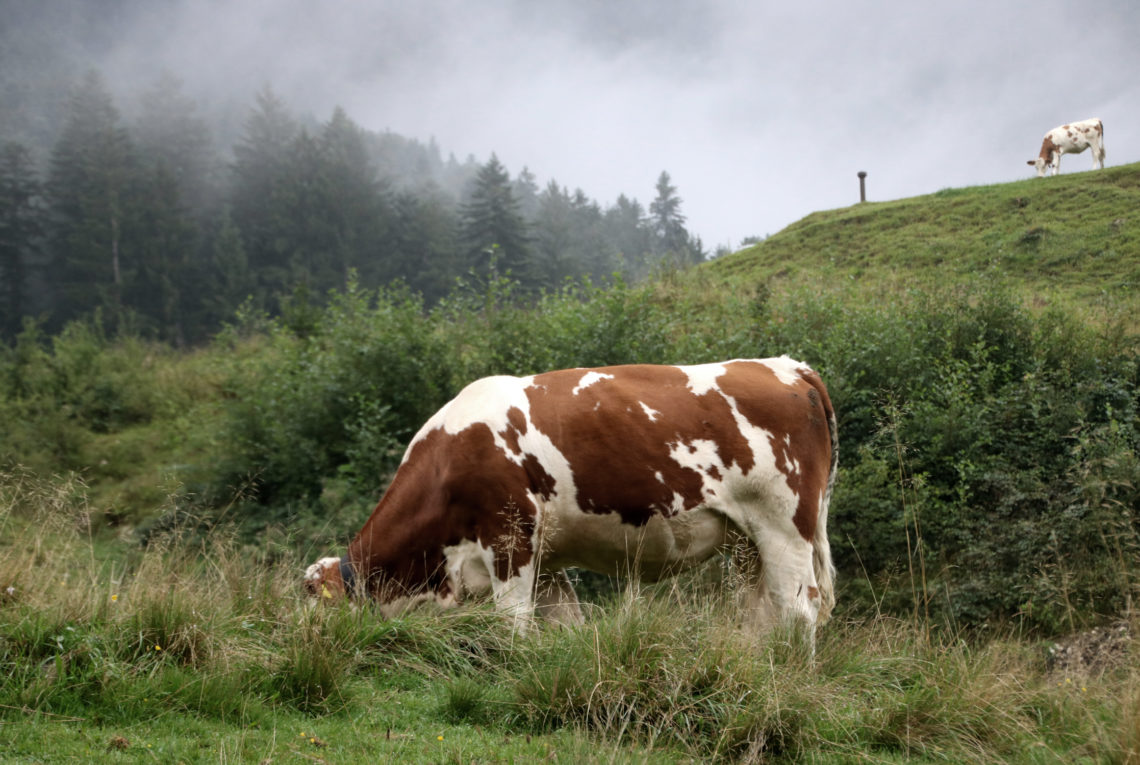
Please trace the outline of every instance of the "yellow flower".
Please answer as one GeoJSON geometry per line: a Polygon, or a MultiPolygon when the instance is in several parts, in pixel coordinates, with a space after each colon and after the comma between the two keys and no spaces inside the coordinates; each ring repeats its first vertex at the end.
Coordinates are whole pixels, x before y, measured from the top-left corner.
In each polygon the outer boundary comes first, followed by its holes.
{"type": "Polygon", "coordinates": [[[113,602],[117,602],[118,598],[118,596],[117,594],[113,594],[111,597],[111,601],[113,602]]]}
{"type": "Polygon", "coordinates": [[[443,741],[444,736],[440,735],[436,737],[438,741],[443,741]]]}

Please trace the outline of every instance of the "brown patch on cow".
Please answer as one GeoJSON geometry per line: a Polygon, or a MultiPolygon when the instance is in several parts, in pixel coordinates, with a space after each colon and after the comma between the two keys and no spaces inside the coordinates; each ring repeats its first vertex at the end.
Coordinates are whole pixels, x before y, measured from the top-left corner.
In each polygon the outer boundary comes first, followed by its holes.
{"type": "Polygon", "coordinates": [[[500,434],[512,452],[517,455],[522,455],[522,450],[519,444],[519,438],[527,432],[527,426],[525,414],[518,407],[511,407],[507,413],[507,417],[508,425],[507,429],[500,434]]]}
{"type": "Polygon", "coordinates": [[[556,480],[545,468],[538,457],[533,454],[526,454],[523,460],[523,466],[528,477],[531,489],[534,494],[545,500],[551,499],[556,494],[556,480]]]}
{"type": "Polygon", "coordinates": [[[819,589],[815,586],[809,584],[808,591],[808,596],[809,600],[813,600],[819,598],[820,594],[819,589]]]}
{"type": "Polygon", "coordinates": [[[555,481],[532,456],[518,465],[498,447],[489,426],[478,422],[454,435],[436,428],[416,442],[385,495],[348,548],[348,556],[370,592],[382,602],[399,596],[430,592],[445,596],[450,590],[444,563],[444,548],[470,539],[494,550],[496,575],[503,580],[530,562],[536,511],[526,492],[550,494],[555,481]]]}
{"type": "Polygon", "coordinates": [[[1039,153],[1039,157],[1047,161],[1051,161],[1052,155],[1059,148],[1047,135],[1043,141],[1041,149],[1039,153]]]}
{"type": "Polygon", "coordinates": [[[675,447],[696,453],[698,440],[712,443],[721,462],[748,471],[752,466],[752,453],[745,438],[738,432],[728,403],[716,389],[697,397],[688,387],[688,376],[679,368],[632,365],[595,370],[607,376],[573,393],[587,370],[570,370],[539,374],[526,392],[530,403],[532,424],[550,438],[569,463],[574,478],[577,504],[585,513],[616,513],[624,523],[642,527],[653,515],[673,516],[677,497],[684,511],[702,504],[704,479],[700,471],[678,464],[670,454],[675,447]],[[659,413],[654,421],[647,418],[643,405],[659,413]]]}

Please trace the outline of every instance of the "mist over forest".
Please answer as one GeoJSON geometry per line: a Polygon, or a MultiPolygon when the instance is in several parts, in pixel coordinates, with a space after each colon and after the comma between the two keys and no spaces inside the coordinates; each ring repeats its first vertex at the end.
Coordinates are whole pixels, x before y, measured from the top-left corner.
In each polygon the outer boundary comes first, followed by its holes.
{"type": "Polygon", "coordinates": [[[122,38],[182,4],[128,0],[94,3],[71,1],[39,3],[3,2],[0,36],[0,336],[10,340],[31,322],[52,333],[74,319],[96,316],[107,329],[124,329],[180,345],[203,342],[240,308],[274,314],[323,303],[329,290],[403,283],[430,306],[464,283],[473,289],[489,279],[511,278],[524,298],[575,279],[636,281],[662,268],[691,265],[709,257],[699,239],[688,232],[681,198],[667,171],[660,171],[648,205],[625,193],[606,205],[553,179],[539,179],[525,167],[508,169],[496,156],[458,159],[432,138],[364,129],[340,106],[322,115],[295,105],[268,80],[242,94],[223,87],[204,92],[198,72],[125,63],[117,56],[122,38]]]}

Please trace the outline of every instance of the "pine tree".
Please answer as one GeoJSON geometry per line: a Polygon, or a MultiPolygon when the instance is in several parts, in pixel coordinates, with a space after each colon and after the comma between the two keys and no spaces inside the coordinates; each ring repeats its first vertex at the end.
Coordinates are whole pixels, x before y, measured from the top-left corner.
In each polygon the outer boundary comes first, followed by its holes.
{"type": "Polygon", "coordinates": [[[467,261],[479,274],[508,274],[525,286],[535,285],[526,223],[521,216],[511,186],[509,174],[493,154],[487,164],[481,167],[473,183],[468,202],[461,207],[461,239],[466,249],[467,261]]]}
{"type": "Polygon", "coordinates": [[[689,237],[684,225],[686,217],[680,213],[682,201],[678,196],[667,172],[662,171],[656,184],[657,196],[649,207],[655,240],[655,253],[660,259],[672,261],[679,264],[689,263],[690,258],[689,237]]]}
{"type": "Polygon", "coordinates": [[[383,261],[393,256],[386,244],[386,235],[390,222],[390,199],[387,185],[380,180],[364,139],[364,133],[347,115],[343,109],[337,106],[331,119],[323,126],[319,141],[320,163],[320,176],[317,180],[319,199],[313,201],[319,212],[325,240],[320,245],[328,251],[335,283],[320,286],[347,288],[353,269],[363,285],[375,286],[386,269],[383,261]]]}
{"type": "Polygon", "coordinates": [[[535,263],[538,278],[545,284],[555,284],[572,271],[569,264],[573,242],[573,214],[569,194],[552,179],[539,195],[537,211],[533,222],[535,263]]]}
{"type": "Polygon", "coordinates": [[[134,165],[131,145],[126,130],[118,124],[119,116],[100,75],[92,70],[70,94],[66,124],[52,152],[51,167],[46,187],[50,213],[52,266],[51,275],[56,294],[56,318],[66,320],[101,306],[117,317],[121,312],[126,243],[129,239],[130,187],[134,165]]]}
{"type": "Polygon", "coordinates": [[[403,280],[413,289],[421,293],[427,303],[434,303],[449,293],[463,270],[456,242],[458,223],[453,207],[438,189],[428,187],[417,193],[405,192],[396,195],[394,202],[395,215],[391,233],[393,255],[385,261],[386,268],[381,275],[381,281],[403,280]]]}
{"type": "Polygon", "coordinates": [[[605,240],[616,249],[619,268],[623,275],[632,282],[641,279],[650,274],[652,254],[654,245],[653,236],[644,208],[636,199],[631,199],[622,194],[618,198],[613,206],[604,213],[602,225],[605,240]]]}
{"type": "Polygon", "coordinates": [[[205,296],[202,276],[201,235],[212,202],[211,175],[212,158],[209,129],[195,114],[195,103],[182,94],[180,81],[164,74],[142,98],[142,110],[134,129],[139,164],[133,263],[125,287],[126,302],[154,328],[160,336],[181,345],[189,335],[199,336],[201,329],[187,325],[205,296]]]}
{"type": "Polygon", "coordinates": [[[207,276],[203,281],[209,286],[199,307],[204,317],[201,324],[219,324],[230,319],[238,308],[253,295],[257,283],[250,270],[239,229],[227,212],[222,214],[217,231],[210,237],[211,247],[207,276]]]}
{"type": "Polygon", "coordinates": [[[194,280],[189,278],[197,246],[198,230],[182,201],[182,190],[169,165],[160,161],[137,178],[130,266],[126,273],[123,291],[125,304],[142,318],[144,325],[162,338],[179,345],[185,344],[187,337],[186,315],[193,311],[192,304],[201,299],[194,280]]]}
{"type": "Polygon", "coordinates": [[[134,125],[133,133],[142,163],[151,169],[161,164],[177,183],[181,199],[194,219],[201,222],[216,199],[217,168],[210,129],[205,121],[197,115],[197,105],[194,100],[184,94],[181,80],[168,74],[164,74],[140,97],[141,111],[134,125]]]}
{"type": "Polygon", "coordinates": [[[40,185],[35,175],[29,150],[21,144],[9,142],[0,151],[0,336],[14,336],[19,331],[23,317],[29,308],[29,271],[43,234],[43,211],[41,206],[40,185]]]}
{"type": "Polygon", "coordinates": [[[266,308],[270,295],[286,290],[290,283],[290,258],[294,245],[285,233],[292,222],[288,219],[296,207],[293,166],[299,129],[282,100],[267,88],[257,94],[255,104],[246,123],[244,135],[234,147],[233,182],[230,195],[233,220],[238,224],[251,271],[258,277],[255,299],[259,307],[266,308]]]}

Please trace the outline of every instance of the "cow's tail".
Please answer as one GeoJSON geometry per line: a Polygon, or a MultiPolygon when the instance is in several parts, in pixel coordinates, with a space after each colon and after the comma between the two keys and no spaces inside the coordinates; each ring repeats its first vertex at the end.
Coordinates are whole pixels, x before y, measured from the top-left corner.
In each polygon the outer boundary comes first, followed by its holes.
{"type": "Polygon", "coordinates": [[[836,417],[826,388],[818,374],[813,372],[808,379],[818,393],[825,413],[830,437],[831,455],[828,480],[823,499],[820,505],[812,544],[813,550],[813,567],[819,590],[821,601],[818,619],[820,624],[826,622],[835,604],[834,582],[835,578],[835,569],[832,559],[827,532],[827,521],[828,511],[836,479],[838,466],[838,433],[836,417]]]}
{"type": "Polygon", "coordinates": [[[1097,126],[1099,134],[1099,139],[1097,147],[1097,157],[1102,167],[1106,156],[1106,152],[1104,144],[1104,135],[1103,122],[1098,119],[1097,122],[1097,126]]]}

